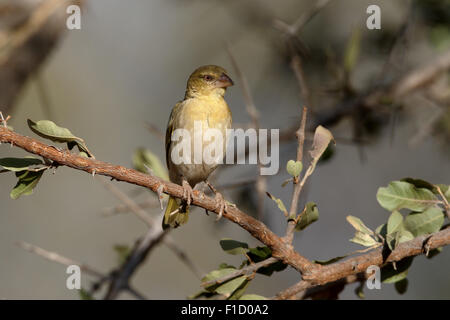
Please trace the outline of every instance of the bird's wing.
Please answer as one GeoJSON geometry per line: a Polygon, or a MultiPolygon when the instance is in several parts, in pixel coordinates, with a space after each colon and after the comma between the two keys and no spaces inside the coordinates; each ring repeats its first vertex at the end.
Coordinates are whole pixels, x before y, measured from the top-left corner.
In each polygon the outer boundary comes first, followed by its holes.
{"type": "Polygon", "coordinates": [[[175,115],[179,110],[181,107],[183,101],[179,101],[173,108],[171,112],[167,126],[165,139],[166,159],[167,168],[169,169],[169,153],[171,142],[171,138],[173,130],[173,126],[175,115]]]}

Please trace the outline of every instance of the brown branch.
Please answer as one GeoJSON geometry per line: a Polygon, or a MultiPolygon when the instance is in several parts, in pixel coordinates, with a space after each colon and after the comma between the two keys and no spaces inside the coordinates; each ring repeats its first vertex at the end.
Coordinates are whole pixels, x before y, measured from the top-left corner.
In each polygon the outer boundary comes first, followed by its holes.
{"type": "Polygon", "coordinates": [[[304,279],[291,287],[277,294],[276,299],[287,299],[302,291],[316,286],[334,282],[349,276],[358,274],[366,271],[369,266],[374,265],[381,267],[391,262],[399,261],[407,257],[416,256],[437,248],[450,244],[450,228],[447,228],[431,235],[424,235],[407,242],[401,243],[395,250],[391,252],[387,258],[383,256],[383,248],[376,249],[366,254],[348,259],[342,262],[335,263],[327,266],[323,266],[319,271],[314,270],[310,274],[303,276],[304,279]]]}
{"type": "MultiPolygon", "coordinates": [[[[177,198],[183,198],[183,189],[181,186],[135,170],[89,158],[82,157],[71,153],[67,150],[59,150],[52,146],[47,145],[35,139],[30,138],[9,130],[0,126],[0,142],[9,143],[21,148],[29,152],[43,157],[62,165],[87,172],[111,177],[117,180],[141,186],[156,192],[163,186],[163,192],[177,198]]],[[[291,246],[269,229],[266,225],[241,211],[236,207],[230,206],[223,216],[227,219],[237,224],[247,231],[255,238],[259,240],[272,250],[272,256],[291,266],[302,273],[307,273],[317,266],[294,250],[291,246]]],[[[217,214],[219,210],[216,205],[215,199],[208,197],[202,192],[195,189],[192,204],[201,207],[217,214]]]]}
{"type": "MultiPolygon", "coordinates": [[[[286,239],[288,243],[292,243],[293,239],[293,234],[295,229],[296,223],[295,218],[297,215],[299,197],[303,187],[303,184],[299,180],[298,176],[294,181],[294,188],[289,214],[289,220],[288,225],[286,233],[286,239]]],[[[298,140],[297,155],[297,161],[303,161],[303,152],[305,137],[306,120],[307,112],[307,107],[303,107],[302,112],[301,123],[299,128],[296,134],[298,140]]]]}

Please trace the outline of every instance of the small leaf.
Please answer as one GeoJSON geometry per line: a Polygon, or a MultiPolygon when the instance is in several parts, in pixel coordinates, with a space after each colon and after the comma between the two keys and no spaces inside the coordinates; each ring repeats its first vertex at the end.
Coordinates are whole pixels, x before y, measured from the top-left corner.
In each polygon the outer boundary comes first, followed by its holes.
{"type": "Polygon", "coordinates": [[[90,157],[95,158],[91,152],[88,149],[83,139],[76,136],[72,134],[70,130],[66,128],[60,127],[53,122],[49,120],[42,120],[35,122],[29,119],[27,121],[29,127],[33,132],[42,137],[49,140],[60,143],[67,143],[69,150],[71,150],[76,144],[80,152],[83,152],[89,155],[90,157]]]}
{"type": "Polygon", "coordinates": [[[305,207],[304,211],[297,224],[295,228],[295,230],[299,231],[304,229],[311,224],[319,219],[319,212],[317,206],[314,202],[308,202],[305,207]]]}
{"type": "Polygon", "coordinates": [[[303,168],[303,165],[301,161],[299,161],[289,160],[287,163],[287,168],[286,166],[287,171],[290,175],[294,177],[298,177],[300,174],[303,168]]]}
{"type": "Polygon", "coordinates": [[[150,168],[154,175],[164,180],[168,181],[169,179],[168,173],[165,167],[159,158],[154,154],[150,151],[144,148],[140,148],[135,151],[133,158],[133,165],[135,169],[139,171],[144,173],[148,173],[148,168],[150,168]]]}
{"type": "MultiPolygon", "coordinates": [[[[201,279],[202,283],[205,283],[222,278],[236,271],[236,269],[234,268],[221,268],[223,269],[215,270],[214,270],[210,272],[201,279]]],[[[210,291],[210,288],[212,287],[205,288],[210,291]]]]}
{"type": "Polygon", "coordinates": [[[417,188],[424,188],[429,190],[432,191],[435,189],[435,186],[432,184],[424,180],[420,179],[413,178],[407,177],[400,180],[409,183],[413,185],[417,188]]]}
{"type": "Polygon", "coordinates": [[[405,228],[409,231],[416,237],[420,235],[433,233],[439,231],[443,224],[444,220],[444,214],[439,208],[435,207],[431,207],[423,212],[415,213],[416,212],[411,213],[406,217],[404,222],[405,228]]]}
{"type": "Polygon", "coordinates": [[[364,299],[365,297],[365,295],[363,291],[364,290],[365,282],[360,282],[360,283],[355,290],[355,294],[361,299],[364,299]]]}
{"type": "Polygon", "coordinates": [[[369,234],[373,234],[373,232],[370,228],[366,227],[362,220],[356,217],[350,215],[346,217],[347,221],[358,231],[362,233],[369,234]]]}
{"type": "Polygon", "coordinates": [[[206,298],[210,298],[217,295],[216,293],[203,290],[200,291],[187,297],[187,299],[198,299],[203,297],[206,298]]]}
{"type": "Polygon", "coordinates": [[[377,195],[377,199],[380,205],[385,209],[389,211],[399,210],[405,208],[415,211],[422,211],[439,202],[434,194],[430,190],[423,188],[416,188],[413,184],[402,181],[394,181],[389,183],[388,187],[382,187],[378,189],[377,195]]]}
{"type": "Polygon", "coordinates": [[[385,238],[387,242],[389,248],[393,251],[396,246],[397,242],[397,238],[396,237],[402,225],[403,221],[403,216],[397,211],[393,211],[388,220],[387,225],[387,233],[385,238]]]}
{"type": "MultiPolygon", "coordinates": [[[[271,249],[266,246],[262,247],[250,248],[247,254],[252,261],[256,263],[260,262],[269,258],[273,255],[271,249]]],[[[277,261],[267,266],[258,269],[257,273],[262,274],[267,276],[271,276],[275,272],[279,272],[284,270],[288,266],[281,261],[277,261]]],[[[244,265],[249,265],[249,260],[244,261],[244,265]]]]}
{"type": "Polygon", "coordinates": [[[286,208],[284,204],[281,199],[275,197],[268,192],[266,192],[267,196],[277,203],[278,208],[279,208],[287,218],[288,214],[288,213],[286,208]]]}
{"type": "Polygon", "coordinates": [[[398,293],[402,295],[403,294],[407,291],[408,284],[408,280],[409,279],[405,278],[399,281],[395,282],[395,288],[398,293]]]}
{"type": "Polygon", "coordinates": [[[322,126],[319,125],[316,129],[315,132],[314,136],[312,149],[310,152],[311,157],[313,158],[313,162],[315,162],[316,163],[327,148],[330,142],[334,142],[334,138],[330,131],[322,126]]]}
{"type": "Polygon", "coordinates": [[[242,296],[238,299],[241,300],[267,300],[267,298],[263,296],[255,294],[247,294],[242,296]]]}
{"type": "Polygon", "coordinates": [[[220,245],[223,250],[228,253],[234,255],[242,254],[246,254],[248,250],[248,244],[246,243],[230,239],[224,239],[220,240],[220,245]]]}
{"type": "Polygon", "coordinates": [[[84,289],[82,287],[79,291],[79,295],[81,300],[95,300],[91,294],[84,289]]]}
{"type": "Polygon", "coordinates": [[[360,50],[361,36],[360,30],[357,28],[355,28],[352,33],[351,37],[348,42],[345,53],[344,60],[344,67],[346,72],[349,73],[353,70],[359,55],[360,50]]]}
{"type": "Polygon", "coordinates": [[[242,276],[235,278],[226,282],[225,283],[218,286],[215,290],[215,292],[216,292],[227,297],[230,297],[234,291],[238,289],[241,285],[243,285],[247,278],[246,276],[242,276]]]}
{"type": "Polygon", "coordinates": [[[231,300],[239,300],[240,298],[245,292],[247,288],[250,283],[250,279],[246,279],[237,289],[233,291],[233,293],[226,299],[231,300]]]}
{"type": "Polygon", "coordinates": [[[30,169],[30,166],[38,165],[42,165],[43,161],[39,159],[31,157],[27,157],[25,158],[1,158],[0,161],[0,166],[7,170],[16,172],[30,169]]]}
{"type": "Polygon", "coordinates": [[[362,245],[367,247],[371,247],[379,243],[368,234],[357,231],[355,234],[354,238],[350,239],[351,242],[362,245]]]}
{"type": "Polygon", "coordinates": [[[71,133],[69,129],[60,127],[53,122],[49,120],[42,120],[35,122],[29,119],[27,119],[28,125],[33,132],[42,137],[50,140],[55,142],[64,143],[82,139],[75,136],[71,133]]]}
{"type": "Polygon", "coordinates": [[[16,175],[19,179],[17,183],[10,193],[10,197],[13,199],[17,199],[22,195],[28,195],[32,194],[34,189],[38,183],[44,171],[29,171],[27,170],[25,171],[16,172],[16,175]]]}
{"type": "Polygon", "coordinates": [[[398,231],[398,230],[402,224],[403,220],[403,216],[397,211],[393,211],[388,220],[387,227],[387,233],[388,235],[398,231]]]}

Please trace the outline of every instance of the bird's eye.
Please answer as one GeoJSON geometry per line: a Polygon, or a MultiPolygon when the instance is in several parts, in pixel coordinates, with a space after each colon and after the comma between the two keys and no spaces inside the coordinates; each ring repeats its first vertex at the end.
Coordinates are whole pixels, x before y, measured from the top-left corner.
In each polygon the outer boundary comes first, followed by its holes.
{"type": "Polygon", "coordinates": [[[210,75],[204,75],[203,78],[208,81],[214,80],[212,79],[214,78],[210,75]]]}

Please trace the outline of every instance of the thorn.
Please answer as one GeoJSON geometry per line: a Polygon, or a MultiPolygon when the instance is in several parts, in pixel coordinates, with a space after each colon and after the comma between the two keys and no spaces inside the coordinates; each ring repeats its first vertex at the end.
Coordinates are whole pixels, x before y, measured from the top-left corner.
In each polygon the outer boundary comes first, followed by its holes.
{"type": "Polygon", "coordinates": [[[163,210],[163,200],[162,202],[164,189],[165,186],[162,184],[160,184],[157,189],[157,193],[158,199],[160,203],[161,210],[163,210]]]}
{"type": "Polygon", "coordinates": [[[207,216],[209,216],[209,212],[208,209],[205,209],[205,212],[207,216]]]}
{"type": "Polygon", "coordinates": [[[145,164],[144,163],[144,167],[147,169],[147,173],[152,176],[154,176],[154,172],[153,172],[152,168],[145,164]]]}
{"type": "Polygon", "coordinates": [[[96,172],[95,168],[92,172],[92,175],[94,179],[95,177],[96,172]]]}

